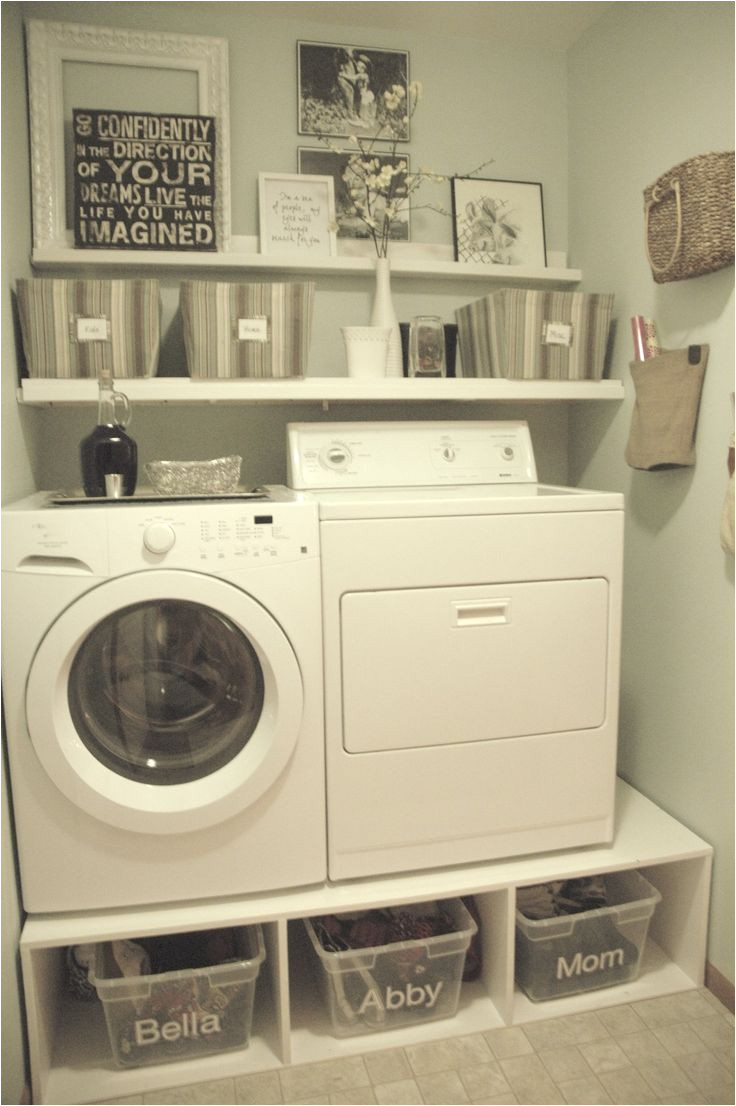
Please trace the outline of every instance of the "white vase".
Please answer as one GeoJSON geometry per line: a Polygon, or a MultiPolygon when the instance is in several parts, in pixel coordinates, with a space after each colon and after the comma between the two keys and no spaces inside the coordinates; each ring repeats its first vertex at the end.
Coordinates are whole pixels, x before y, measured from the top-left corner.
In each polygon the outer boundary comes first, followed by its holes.
{"type": "Polygon", "coordinates": [[[386,326],[391,327],[391,331],[386,368],[386,377],[403,377],[403,363],[400,330],[391,295],[390,276],[390,264],[388,258],[380,257],[376,259],[376,285],[370,322],[372,326],[386,326]]]}

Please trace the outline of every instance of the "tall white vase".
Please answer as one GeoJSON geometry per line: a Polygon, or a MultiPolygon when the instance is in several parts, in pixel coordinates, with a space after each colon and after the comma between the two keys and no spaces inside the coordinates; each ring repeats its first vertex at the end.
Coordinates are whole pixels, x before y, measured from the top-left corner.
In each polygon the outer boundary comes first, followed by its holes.
{"type": "Polygon", "coordinates": [[[386,377],[403,377],[403,363],[400,330],[396,313],[393,305],[390,281],[390,263],[388,258],[378,257],[376,261],[376,285],[371,316],[371,326],[391,327],[386,372],[386,377]]]}

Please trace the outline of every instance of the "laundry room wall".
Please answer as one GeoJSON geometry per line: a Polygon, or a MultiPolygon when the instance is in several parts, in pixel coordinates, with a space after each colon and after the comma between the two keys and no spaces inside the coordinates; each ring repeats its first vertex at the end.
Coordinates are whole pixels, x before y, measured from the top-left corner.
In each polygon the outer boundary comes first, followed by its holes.
{"type": "Polygon", "coordinates": [[[642,190],[683,159],[709,151],[734,149],[733,10],[731,3],[615,3],[569,53],[570,248],[575,263],[583,269],[586,289],[616,292],[618,327],[612,374],[625,380],[626,402],[614,412],[575,411],[570,428],[572,479],[584,485],[624,491],[627,507],[620,755],[620,772],[638,788],[716,847],[708,960],[732,982],[734,978],[733,793],[733,614],[734,560],[719,547],[719,522],[727,481],[726,453],[732,428],[734,341],[734,267],[684,282],[655,285],[644,251],[642,190]],[[696,467],[662,472],[633,471],[623,460],[635,396],[628,362],[634,359],[628,318],[636,313],[654,318],[666,349],[706,342],[711,346],[699,414],[696,467]]]}

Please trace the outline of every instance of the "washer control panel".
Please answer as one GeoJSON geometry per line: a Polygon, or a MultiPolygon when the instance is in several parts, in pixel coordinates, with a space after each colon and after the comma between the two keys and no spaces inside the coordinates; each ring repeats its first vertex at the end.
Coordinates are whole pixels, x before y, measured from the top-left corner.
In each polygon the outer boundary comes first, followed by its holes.
{"type": "Polygon", "coordinates": [[[532,483],[538,481],[528,423],[519,421],[468,422],[294,423],[288,425],[288,485],[294,489],[402,487],[514,483],[532,483]]]}
{"type": "Polygon", "coordinates": [[[136,559],[140,565],[193,568],[216,572],[295,561],[319,553],[316,526],[307,505],[260,502],[256,505],[214,504],[181,506],[176,504],[128,506],[108,511],[109,557],[114,570],[118,562],[130,564],[136,559]]]}
{"type": "Polygon", "coordinates": [[[318,505],[280,485],[272,485],[263,495],[251,500],[185,502],[131,498],[110,503],[52,504],[53,493],[40,492],[3,509],[2,571],[16,571],[43,575],[104,577],[164,567],[218,574],[320,559],[318,505]]]}

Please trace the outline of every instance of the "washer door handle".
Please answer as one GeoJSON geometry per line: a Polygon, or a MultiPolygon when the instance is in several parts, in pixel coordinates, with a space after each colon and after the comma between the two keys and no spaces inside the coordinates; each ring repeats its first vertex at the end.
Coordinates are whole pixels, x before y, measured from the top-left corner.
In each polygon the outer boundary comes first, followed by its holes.
{"type": "Polygon", "coordinates": [[[507,597],[494,597],[486,599],[462,601],[452,601],[451,606],[453,614],[453,626],[460,627],[486,625],[505,625],[511,622],[511,599],[507,597]]]}

